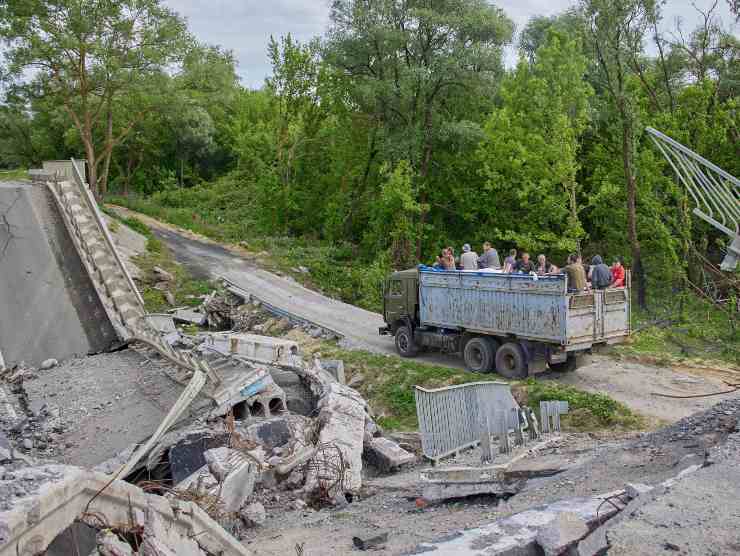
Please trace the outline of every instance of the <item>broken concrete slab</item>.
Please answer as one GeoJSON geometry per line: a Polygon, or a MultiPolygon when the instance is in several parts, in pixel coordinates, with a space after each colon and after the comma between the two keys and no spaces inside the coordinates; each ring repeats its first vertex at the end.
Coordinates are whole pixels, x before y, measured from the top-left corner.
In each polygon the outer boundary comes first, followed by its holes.
{"type": "MultiPolygon", "coordinates": [[[[109,476],[79,468],[59,465],[48,465],[21,469],[13,473],[13,483],[22,484],[26,494],[1,498],[0,509],[0,556],[43,553],[58,535],[78,519],[94,527],[100,527],[99,516],[104,516],[109,524],[143,525],[145,539],[153,535],[173,554],[183,555],[208,553],[241,556],[249,556],[250,552],[215,522],[194,503],[170,499],[146,493],[138,487],[120,480],[111,481],[109,476]],[[193,530],[198,532],[197,538],[192,536],[193,530]],[[180,550],[186,546],[188,551],[180,550]]],[[[4,475],[2,482],[8,482],[4,475]]]]}
{"type": "Polygon", "coordinates": [[[423,498],[431,503],[447,499],[458,498],[482,494],[504,495],[519,492],[526,482],[524,479],[511,479],[506,477],[506,465],[489,465],[477,467],[454,467],[426,469],[421,472],[421,476],[423,487],[423,498]]]}
{"type": "Polygon", "coordinates": [[[291,364],[300,353],[300,346],[294,341],[267,336],[239,333],[225,332],[221,333],[213,333],[205,335],[205,341],[198,349],[203,352],[211,351],[224,355],[238,355],[263,364],[291,364]]]}
{"type": "Polygon", "coordinates": [[[284,446],[290,442],[293,438],[293,434],[287,418],[281,417],[274,417],[274,418],[263,420],[238,429],[243,437],[256,443],[262,446],[269,451],[277,447],[284,446]]]}
{"type": "Polygon", "coordinates": [[[405,465],[413,464],[416,460],[416,456],[402,448],[390,439],[382,437],[372,437],[369,439],[365,438],[364,447],[364,455],[365,459],[374,465],[379,471],[386,473],[397,469],[405,465]]]}
{"type": "Polygon", "coordinates": [[[236,512],[244,502],[253,492],[258,473],[258,466],[246,455],[238,451],[224,447],[207,450],[204,455],[211,473],[219,482],[219,486],[213,493],[219,497],[226,512],[236,512]]]}
{"type": "Polygon", "coordinates": [[[545,556],[559,556],[575,546],[578,542],[588,534],[590,530],[589,526],[576,514],[565,511],[557,513],[554,519],[546,524],[538,530],[535,539],[536,543],[543,551],[545,556]]]}
{"type": "Polygon", "coordinates": [[[172,314],[173,321],[201,326],[205,325],[208,317],[203,313],[190,309],[177,309],[172,314]]]}
{"type": "Polygon", "coordinates": [[[347,383],[344,367],[344,362],[341,360],[321,360],[321,364],[323,369],[324,370],[332,375],[336,381],[343,385],[347,383]]]}
{"type": "Polygon", "coordinates": [[[193,432],[188,434],[181,440],[169,448],[168,460],[173,481],[176,484],[187,478],[206,464],[205,452],[213,448],[217,448],[226,444],[228,440],[228,433],[193,432]]]}
{"type": "Polygon", "coordinates": [[[436,552],[440,554],[486,554],[486,556],[541,556],[545,550],[540,541],[548,546],[552,554],[561,554],[576,543],[591,530],[620,511],[625,506],[615,497],[624,491],[615,491],[592,497],[574,498],[535,508],[498,520],[482,527],[463,531],[458,535],[435,542],[422,544],[417,547],[417,551],[436,552]],[[605,499],[612,499],[615,505],[604,503],[605,499]],[[563,546],[563,551],[557,552],[556,546],[563,546]]]}

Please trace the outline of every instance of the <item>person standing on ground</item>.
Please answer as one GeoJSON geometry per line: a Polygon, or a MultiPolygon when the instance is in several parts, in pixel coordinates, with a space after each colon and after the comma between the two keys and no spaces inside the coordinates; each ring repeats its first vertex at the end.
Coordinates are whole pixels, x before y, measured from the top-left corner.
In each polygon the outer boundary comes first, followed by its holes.
{"type": "Polygon", "coordinates": [[[586,276],[583,265],[579,261],[577,255],[573,254],[568,256],[568,264],[563,269],[564,274],[566,274],[568,283],[568,292],[582,292],[586,287],[586,276]]]}
{"type": "Polygon", "coordinates": [[[625,286],[625,270],[623,266],[622,261],[620,257],[615,257],[613,264],[611,268],[612,280],[610,287],[616,288],[620,288],[625,286]]]}
{"type": "Polygon", "coordinates": [[[603,263],[603,259],[598,255],[595,255],[591,261],[591,267],[588,276],[594,289],[602,290],[608,288],[613,281],[611,272],[608,266],[603,263]]]}
{"type": "Polygon", "coordinates": [[[509,256],[505,258],[503,272],[508,273],[515,272],[514,268],[516,264],[516,257],[517,253],[516,249],[511,249],[509,252],[509,256]]]}
{"type": "Polygon", "coordinates": [[[478,256],[476,252],[472,251],[469,244],[463,244],[463,252],[460,258],[460,263],[463,270],[478,270],[478,256]]]}
{"type": "Polygon", "coordinates": [[[491,268],[496,269],[500,269],[501,267],[499,256],[495,248],[492,247],[490,242],[486,241],[483,245],[483,253],[478,260],[478,265],[480,269],[486,269],[491,268]]]}

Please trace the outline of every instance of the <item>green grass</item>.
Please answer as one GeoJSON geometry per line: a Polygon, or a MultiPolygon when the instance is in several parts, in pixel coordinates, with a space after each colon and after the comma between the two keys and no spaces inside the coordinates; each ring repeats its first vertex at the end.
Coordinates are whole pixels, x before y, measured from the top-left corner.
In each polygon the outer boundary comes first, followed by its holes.
{"type": "Polygon", "coordinates": [[[482,381],[499,380],[510,382],[517,398],[537,409],[542,400],[561,400],[570,402],[570,414],[562,420],[566,430],[593,431],[606,429],[615,430],[636,430],[644,427],[644,420],[627,407],[604,394],[593,394],[550,380],[507,381],[495,374],[476,374],[463,370],[427,364],[411,359],[402,359],[359,351],[345,350],[327,342],[314,349],[321,351],[322,357],[342,359],[349,377],[361,374],[365,379],[357,388],[368,401],[378,417],[379,424],[388,430],[414,430],[418,428],[414,392],[414,385],[432,388],[482,381]]]}
{"type": "Polygon", "coordinates": [[[614,348],[612,352],[618,356],[637,358],[649,358],[659,364],[670,365],[676,363],[689,364],[696,361],[715,361],[732,365],[740,365],[740,315],[733,316],[694,295],[684,295],[680,298],[651,300],[651,312],[647,312],[636,309],[633,314],[633,327],[636,331],[628,343],[614,348]]]}
{"type": "Polygon", "coordinates": [[[644,420],[623,404],[602,393],[593,393],[585,392],[571,386],[561,384],[553,380],[539,380],[531,378],[519,385],[524,389],[526,397],[526,403],[533,408],[538,408],[541,401],[567,401],[569,405],[569,413],[563,417],[563,424],[566,429],[585,431],[596,430],[605,428],[609,429],[632,430],[643,428],[645,424],[644,420]]]}
{"type": "Polygon", "coordinates": [[[12,181],[24,179],[29,179],[28,174],[28,170],[23,168],[11,170],[0,170],[0,181],[12,181]]]}
{"type": "Polygon", "coordinates": [[[129,218],[123,220],[128,226],[133,221],[139,224],[135,229],[147,237],[146,252],[134,257],[133,260],[142,271],[142,278],[139,282],[139,288],[147,311],[152,313],[163,312],[171,308],[163,292],[154,287],[159,280],[154,270],[155,266],[163,269],[173,275],[174,279],[169,288],[174,295],[176,306],[198,306],[202,301],[197,297],[210,293],[215,287],[210,281],[193,279],[189,272],[176,262],[171,253],[160,241],[153,237],[150,230],[138,220],[129,218]]]}

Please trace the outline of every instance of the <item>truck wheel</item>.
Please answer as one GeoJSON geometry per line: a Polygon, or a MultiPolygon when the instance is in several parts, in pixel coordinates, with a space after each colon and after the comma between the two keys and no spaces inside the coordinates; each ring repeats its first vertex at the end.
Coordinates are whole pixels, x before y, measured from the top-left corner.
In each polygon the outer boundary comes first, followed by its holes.
{"type": "Polygon", "coordinates": [[[571,372],[576,370],[578,361],[576,355],[568,355],[566,361],[558,363],[548,363],[549,368],[553,371],[558,372],[571,372]]]}
{"type": "Polygon", "coordinates": [[[466,343],[463,354],[465,363],[468,369],[474,372],[491,372],[494,362],[495,351],[492,344],[487,338],[481,337],[476,337],[471,339],[466,343]]]}
{"type": "Polygon", "coordinates": [[[526,362],[524,353],[521,347],[518,343],[508,342],[502,345],[496,353],[496,371],[503,376],[510,379],[526,378],[528,374],[528,367],[526,362]]]}
{"type": "Polygon", "coordinates": [[[395,336],[395,342],[396,348],[400,356],[408,358],[416,356],[418,352],[418,348],[414,342],[411,329],[407,326],[402,326],[397,329],[395,336]]]}

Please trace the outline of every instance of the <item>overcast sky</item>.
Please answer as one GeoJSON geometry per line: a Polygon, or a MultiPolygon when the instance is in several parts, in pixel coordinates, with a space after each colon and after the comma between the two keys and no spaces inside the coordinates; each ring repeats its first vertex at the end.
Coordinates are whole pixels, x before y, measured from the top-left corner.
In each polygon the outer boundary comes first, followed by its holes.
{"type": "MultiPolygon", "coordinates": [[[[270,72],[270,66],[267,60],[266,47],[270,35],[277,37],[290,33],[299,40],[304,41],[323,33],[328,24],[328,0],[165,0],[166,4],[187,18],[191,31],[203,42],[220,45],[234,52],[239,65],[238,70],[244,84],[258,88],[270,72]]],[[[520,30],[532,16],[555,14],[574,4],[573,0],[496,0],[495,4],[502,7],[520,30]]],[[[691,0],[669,0],[664,10],[664,27],[673,28],[676,17],[681,17],[686,29],[694,28],[700,17],[691,5],[691,0]]],[[[718,14],[728,27],[733,21],[726,0],[719,0],[718,14]]],[[[714,0],[695,0],[697,7],[706,10],[714,0]]],[[[511,48],[507,55],[507,64],[512,65],[516,59],[515,51],[511,48]]]]}

